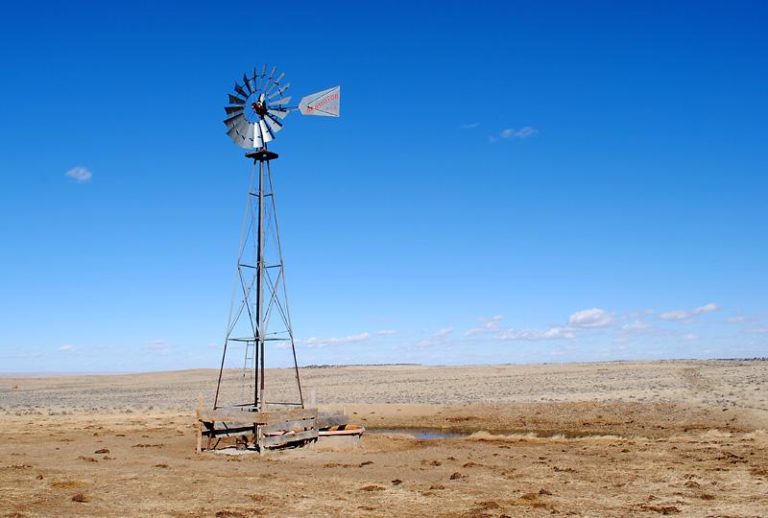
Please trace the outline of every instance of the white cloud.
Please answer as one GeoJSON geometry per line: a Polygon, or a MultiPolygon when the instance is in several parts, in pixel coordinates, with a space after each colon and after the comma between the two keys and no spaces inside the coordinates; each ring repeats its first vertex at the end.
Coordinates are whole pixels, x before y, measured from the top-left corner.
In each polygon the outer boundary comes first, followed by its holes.
{"type": "MultiPolygon", "coordinates": [[[[357,334],[338,337],[325,337],[327,338],[312,337],[305,339],[301,339],[295,340],[295,345],[310,348],[320,348],[328,346],[353,344],[367,341],[376,336],[390,336],[396,334],[398,331],[387,329],[370,332],[362,332],[357,334]]],[[[274,346],[278,348],[290,348],[290,343],[283,343],[274,346]]]]}
{"type": "MultiPolygon", "coordinates": [[[[570,339],[575,337],[577,331],[581,329],[594,329],[607,327],[613,324],[614,316],[603,309],[597,308],[593,308],[572,313],[566,325],[555,325],[543,330],[530,328],[518,329],[513,328],[499,331],[495,335],[495,339],[506,341],[532,341],[549,340],[570,339]]],[[[481,320],[481,326],[468,330],[465,334],[470,336],[489,331],[497,331],[503,317],[500,315],[481,320]]]]}
{"type": "Polygon", "coordinates": [[[683,339],[687,341],[694,341],[698,339],[698,335],[697,335],[694,333],[687,333],[683,335],[683,339]]]}
{"type": "Polygon", "coordinates": [[[613,315],[602,309],[596,308],[579,311],[571,315],[567,324],[571,327],[580,328],[601,328],[610,326],[613,322],[613,315]]]}
{"type": "Polygon", "coordinates": [[[538,130],[530,126],[526,126],[518,129],[510,128],[503,129],[498,135],[493,135],[489,136],[489,142],[494,143],[500,140],[525,139],[533,136],[537,134],[538,130]]]}
{"type": "Polygon", "coordinates": [[[638,319],[623,325],[621,329],[626,332],[633,333],[637,333],[649,330],[650,326],[648,323],[638,319]]]}
{"type": "Polygon", "coordinates": [[[524,127],[516,130],[512,128],[505,129],[500,133],[500,137],[505,139],[522,138],[527,138],[536,134],[539,131],[529,126],[524,127]]]}
{"type": "Polygon", "coordinates": [[[747,317],[743,315],[734,315],[728,318],[725,320],[729,323],[734,324],[738,324],[743,323],[747,321],[747,317]]]}
{"type": "Polygon", "coordinates": [[[703,314],[712,312],[717,310],[720,309],[718,305],[714,303],[710,303],[703,306],[698,307],[693,310],[693,313],[698,314],[703,314]]]}
{"type": "Polygon", "coordinates": [[[508,329],[501,332],[496,335],[497,339],[505,341],[534,341],[564,339],[569,339],[575,336],[573,329],[567,327],[557,326],[553,326],[545,330],[529,329],[508,329]]]}
{"type": "Polygon", "coordinates": [[[69,352],[75,349],[76,348],[72,345],[66,344],[57,348],[57,351],[64,352],[69,352]]]}
{"type": "Polygon", "coordinates": [[[313,337],[303,340],[296,340],[295,344],[313,348],[318,348],[333,345],[343,345],[363,342],[369,340],[372,335],[370,332],[362,332],[362,333],[340,337],[335,337],[323,338],[313,337]]]}
{"type": "Polygon", "coordinates": [[[446,327],[440,329],[429,337],[417,343],[417,346],[422,347],[427,347],[445,342],[449,336],[453,333],[454,329],[453,327],[446,327]]]}
{"type": "Polygon", "coordinates": [[[671,311],[664,312],[659,315],[660,319],[671,321],[675,321],[686,320],[690,319],[692,315],[690,312],[683,310],[673,310],[671,311]]]}
{"type": "Polygon", "coordinates": [[[79,183],[85,183],[89,182],[92,178],[92,172],[84,167],[80,166],[76,166],[68,170],[64,175],[72,179],[79,183]]]}
{"type": "Polygon", "coordinates": [[[755,333],[764,334],[768,333],[768,327],[757,327],[759,328],[754,328],[752,331],[755,333]]]}
{"type": "Polygon", "coordinates": [[[714,303],[710,303],[688,310],[672,310],[659,314],[659,319],[670,321],[690,321],[698,315],[709,313],[720,309],[719,305],[714,303]]]}
{"type": "Polygon", "coordinates": [[[168,342],[162,339],[156,339],[145,345],[145,349],[151,352],[155,353],[164,354],[170,351],[171,347],[168,342]]]}
{"type": "Polygon", "coordinates": [[[465,336],[473,336],[486,333],[493,332],[499,330],[500,324],[504,317],[501,315],[495,315],[491,317],[484,317],[480,318],[480,326],[470,329],[465,332],[465,336]]]}

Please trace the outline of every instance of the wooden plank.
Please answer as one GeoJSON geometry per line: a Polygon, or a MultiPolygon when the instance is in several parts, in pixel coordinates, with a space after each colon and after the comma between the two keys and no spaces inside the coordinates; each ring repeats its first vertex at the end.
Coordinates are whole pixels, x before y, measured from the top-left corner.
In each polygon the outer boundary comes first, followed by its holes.
{"type": "Polygon", "coordinates": [[[349,416],[348,416],[342,412],[338,412],[330,413],[324,412],[318,414],[317,421],[318,427],[323,428],[335,425],[344,425],[349,424],[349,416]]]}
{"type": "Polygon", "coordinates": [[[244,427],[239,427],[221,428],[209,429],[201,433],[203,436],[210,437],[228,436],[235,435],[242,435],[250,433],[251,434],[255,433],[254,426],[246,426],[244,427]]]}
{"type": "Polygon", "coordinates": [[[196,454],[200,454],[202,451],[202,423],[198,420],[195,425],[196,437],[196,454]]]}
{"type": "Polygon", "coordinates": [[[205,425],[206,430],[209,434],[207,435],[208,439],[206,449],[210,450],[212,446],[212,442],[214,438],[213,434],[210,433],[211,432],[215,429],[213,423],[204,422],[200,422],[205,425]]]}
{"type": "Polygon", "coordinates": [[[316,410],[298,409],[264,412],[254,412],[240,411],[229,409],[217,409],[215,410],[204,410],[200,412],[198,420],[212,422],[217,421],[260,424],[269,424],[280,421],[291,420],[316,418],[316,410]]]}
{"type": "Polygon", "coordinates": [[[296,430],[300,430],[316,428],[316,419],[302,419],[298,420],[284,421],[266,425],[262,427],[263,432],[267,434],[274,432],[296,430]]]}
{"type": "Polygon", "coordinates": [[[277,436],[267,436],[263,437],[262,442],[263,446],[267,448],[272,448],[285,445],[289,443],[315,439],[318,437],[317,430],[306,430],[308,431],[292,434],[288,434],[277,436]]]}

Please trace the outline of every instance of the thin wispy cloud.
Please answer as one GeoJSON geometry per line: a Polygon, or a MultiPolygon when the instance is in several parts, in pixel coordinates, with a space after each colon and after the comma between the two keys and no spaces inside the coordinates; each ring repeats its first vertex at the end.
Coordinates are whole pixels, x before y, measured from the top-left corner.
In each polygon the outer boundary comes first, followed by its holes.
{"type": "Polygon", "coordinates": [[[57,348],[57,351],[62,352],[70,352],[74,350],[75,348],[74,346],[69,344],[65,344],[57,348]]]}
{"type": "Polygon", "coordinates": [[[649,331],[651,328],[650,324],[644,321],[637,319],[632,321],[625,324],[621,327],[621,330],[626,333],[641,333],[649,331]]]}
{"type": "Polygon", "coordinates": [[[498,330],[501,315],[484,320],[480,327],[470,329],[465,334],[469,336],[479,335],[488,330],[496,330],[494,337],[499,340],[508,341],[534,341],[570,339],[575,338],[578,332],[585,332],[586,330],[610,327],[614,321],[614,315],[598,307],[574,312],[565,325],[553,325],[546,329],[520,328],[522,329],[513,328],[498,330]]]}
{"type": "Polygon", "coordinates": [[[92,178],[92,172],[86,168],[81,166],[77,166],[68,170],[65,174],[65,176],[70,178],[79,183],[85,183],[89,182],[92,178]]]}
{"type": "MultiPolygon", "coordinates": [[[[339,346],[362,343],[370,340],[376,337],[382,337],[395,335],[398,331],[389,329],[383,329],[370,332],[363,332],[351,335],[331,337],[312,337],[305,339],[298,339],[294,342],[296,346],[300,346],[308,348],[321,348],[329,346],[339,346]]],[[[280,343],[273,346],[282,349],[291,347],[289,342],[287,343],[280,343]]]]}
{"type": "Polygon", "coordinates": [[[663,312],[658,315],[660,319],[668,321],[676,321],[687,322],[691,321],[696,317],[700,315],[710,313],[719,309],[718,305],[714,303],[710,303],[688,310],[675,310],[663,312]]]}
{"type": "Polygon", "coordinates": [[[460,127],[461,129],[468,130],[474,129],[480,126],[480,124],[476,122],[474,123],[462,124],[460,127]]]}
{"type": "Polygon", "coordinates": [[[160,354],[164,354],[168,353],[171,349],[170,344],[166,340],[160,339],[156,339],[145,345],[145,349],[150,352],[160,354]]]}
{"type": "Polygon", "coordinates": [[[496,339],[504,341],[534,341],[551,340],[570,339],[575,337],[574,330],[570,328],[561,326],[553,326],[545,330],[531,329],[507,329],[497,334],[496,339]]]}
{"type": "Polygon", "coordinates": [[[356,334],[338,337],[329,337],[325,338],[311,337],[307,339],[295,341],[296,345],[301,345],[310,348],[317,348],[335,345],[342,345],[359,343],[367,341],[372,337],[372,333],[368,332],[364,332],[356,334]]]}
{"type": "Polygon", "coordinates": [[[568,326],[576,328],[601,328],[610,326],[613,322],[614,318],[613,315],[600,308],[591,308],[573,313],[568,320],[568,326]]]}
{"type": "Polygon", "coordinates": [[[427,347],[432,346],[443,343],[453,334],[454,328],[452,327],[446,327],[440,329],[429,337],[417,343],[417,346],[422,347],[427,347]]]}
{"type": "Polygon", "coordinates": [[[538,130],[530,126],[526,126],[518,129],[512,128],[506,128],[504,129],[496,135],[491,135],[488,140],[492,143],[502,140],[525,139],[530,138],[538,133],[538,130]]]}
{"type": "Polygon", "coordinates": [[[465,336],[474,336],[486,333],[497,332],[500,328],[500,324],[503,319],[503,315],[495,315],[491,317],[484,317],[480,318],[480,326],[470,329],[465,332],[465,336]]]}

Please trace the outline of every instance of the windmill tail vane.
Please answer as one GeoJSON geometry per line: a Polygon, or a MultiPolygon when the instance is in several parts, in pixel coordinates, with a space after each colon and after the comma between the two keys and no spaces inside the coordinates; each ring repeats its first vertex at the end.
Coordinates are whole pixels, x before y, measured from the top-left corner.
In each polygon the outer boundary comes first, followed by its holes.
{"type": "Polygon", "coordinates": [[[283,121],[291,111],[298,111],[303,115],[340,117],[340,85],[302,97],[298,105],[290,105],[291,97],[285,95],[290,86],[283,73],[278,74],[275,66],[269,71],[265,65],[259,72],[255,67],[252,73],[243,75],[242,84],[235,82],[232,93],[228,95],[229,105],[225,106],[227,133],[234,143],[244,148],[253,149],[264,148],[268,142],[274,140],[276,135],[283,127],[283,121]]]}

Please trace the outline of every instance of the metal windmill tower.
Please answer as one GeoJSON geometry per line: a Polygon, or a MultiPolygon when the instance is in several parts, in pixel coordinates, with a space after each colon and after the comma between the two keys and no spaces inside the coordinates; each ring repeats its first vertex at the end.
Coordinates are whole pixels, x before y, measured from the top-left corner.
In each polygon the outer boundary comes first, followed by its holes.
{"type": "Polygon", "coordinates": [[[271,163],[279,156],[266,147],[283,127],[285,118],[294,110],[304,115],[339,117],[340,90],[338,86],[303,97],[297,106],[289,105],[291,98],[285,95],[290,85],[274,66],[270,71],[266,65],[258,72],[255,68],[251,75],[243,74],[242,85],[236,82],[225,109],[227,117],[224,121],[231,139],[239,146],[250,150],[245,156],[253,162],[236,269],[236,276],[213,409],[232,406],[251,411],[264,412],[269,404],[305,407],[296,356],[294,336],[288,302],[283,256],[280,238],[271,163]],[[265,362],[268,345],[291,352],[297,392],[277,400],[266,397],[265,362]],[[242,358],[242,372],[233,376],[227,368],[227,355],[242,358]]]}

